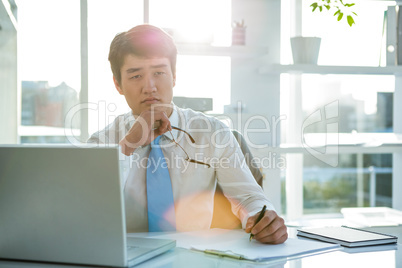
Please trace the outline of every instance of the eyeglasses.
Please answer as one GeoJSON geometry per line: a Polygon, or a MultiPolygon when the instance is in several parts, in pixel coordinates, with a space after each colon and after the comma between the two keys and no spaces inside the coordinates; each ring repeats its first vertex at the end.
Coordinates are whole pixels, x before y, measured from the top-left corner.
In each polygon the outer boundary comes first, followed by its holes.
{"type": "MultiPolygon", "coordinates": [[[[209,168],[211,167],[210,164],[195,160],[191,158],[190,158],[188,154],[180,144],[175,140],[173,135],[171,131],[169,131],[172,138],[172,142],[173,142],[185,153],[186,157],[186,161],[197,164],[205,165],[209,168]]],[[[184,130],[177,127],[172,126],[172,129],[174,129],[182,132],[186,134],[190,139],[192,143],[195,143],[195,141],[193,137],[187,132],[184,130]]]]}

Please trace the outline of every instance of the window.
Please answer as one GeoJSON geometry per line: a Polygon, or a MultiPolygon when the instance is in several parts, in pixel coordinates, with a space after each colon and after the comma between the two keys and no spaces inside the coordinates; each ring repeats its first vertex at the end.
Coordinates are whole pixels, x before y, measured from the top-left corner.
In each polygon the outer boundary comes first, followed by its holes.
{"type": "Polygon", "coordinates": [[[62,0],[58,1],[46,0],[18,0],[18,42],[19,74],[21,82],[21,125],[18,132],[22,143],[63,143],[67,141],[65,135],[64,128],[70,128],[75,129],[75,133],[79,135],[79,116],[68,122],[64,121],[68,111],[79,102],[80,81],[80,17],[79,0],[62,0]]]}
{"type": "Polygon", "coordinates": [[[177,83],[174,89],[174,96],[180,96],[198,98],[213,98],[213,108],[211,112],[219,114],[224,112],[224,106],[230,104],[230,89],[231,67],[231,61],[229,57],[211,56],[179,56],[177,64],[177,83]]]}
{"type": "Polygon", "coordinates": [[[196,50],[193,55],[180,55],[183,44],[194,44],[195,46],[229,46],[231,43],[231,1],[226,0],[220,1],[209,0],[205,1],[196,1],[176,0],[172,1],[156,0],[150,0],[150,23],[166,29],[173,37],[178,46],[178,50],[179,54],[177,64],[177,84],[174,90],[174,96],[197,98],[212,98],[213,104],[212,113],[223,113],[224,109],[224,105],[230,104],[230,82],[231,62],[229,57],[217,56],[197,56],[196,50]]]}
{"type": "Polygon", "coordinates": [[[114,1],[106,1],[88,0],[88,75],[89,91],[88,128],[90,134],[102,129],[109,124],[119,115],[128,112],[129,108],[123,96],[120,95],[115,88],[113,81],[113,77],[108,59],[110,44],[116,34],[128,30],[136,25],[143,23],[143,1],[120,0],[114,1]]]}
{"type": "MultiPolygon", "coordinates": [[[[21,126],[18,128],[22,143],[63,143],[69,141],[65,136],[65,128],[72,129],[72,135],[79,140],[80,132],[80,116],[73,108],[80,102],[81,76],[80,1],[18,0],[19,14],[19,46],[20,78],[22,82],[21,126]],[[68,111],[75,113],[71,115],[66,121],[68,111]]],[[[108,59],[110,42],[117,33],[144,22],[144,7],[142,1],[119,0],[114,2],[88,0],[88,79],[88,102],[83,109],[88,109],[88,132],[92,133],[103,128],[114,120],[115,116],[130,111],[124,98],[116,92],[108,59]]],[[[185,43],[201,45],[230,45],[231,22],[230,1],[209,1],[190,4],[186,1],[167,1],[150,0],[150,22],[167,30],[172,29],[178,30],[175,37],[179,47],[185,43]],[[188,6],[187,12],[182,12],[182,5],[188,6]],[[209,14],[207,21],[201,9],[209,14]],[[190,36],[190,39],[179,39],[190,36]]],[[[231,62],[229,57],[186,55],[178,55],[177,82],[173,95],[194,98],[213,98],[212,113],[222,113],[224,105],[230,104],[230,76],[231,62]]]]}
{"type": "MultiPolygon", "coordinates": [[[[346,75],[332,74],[321,70],[319,65],[362,66],[380,66],[385,64],[383,38],[383,29],[384,13],[388,5],[395,5],[395,2],[378,2],[356,1],[355,12],[359,15],[355,18],[356,24],[350,28],[345,19],[339,22],[332,15],[332,11],[312,12],[308,2],[302,1],[302,24],[301,32],[303,36],[317,36],[322,38],[317,70],[317,74],[281,74],[281,113],[301,124],[295,127],[290,119],[282,121],[282,143],[299,142],[302,148],[309,147],[318,151],[306,150],[302,153],[287,155],[289,165],[282,178],[282,193],[287,196],[282,198],[282,207],[291,213],[290,218],[298,217],[304,214],[321,213],[339,213],[342,207],[365,206],[392,206],[392,192],[393,156],[391,151],[378,154],[373,151],[366,153],[361,149],[367,146],[381,145],[381,141],[386,141],[393,131],[393,98],[396,80],[394,75],[360,75],[352,71],[346,75]],[[336,153],[325,156],[325,147],[314,149],[315,145],[329,145],[333,143],[336,153]],[[336,109],[331,116],[327,116],[329,106],[336,109]],[[300,196],[297,201],[291,198],[295,195],[300,196]],[[291,169],[298,170],[300,174],[292,173],[291,169]]],[[[289,39],[291,35],[289,29],[290,14],[286,9],[290,3],[285,0],[282,10],[284,24],[282,28],[281,63],[286,64],[292,63],[289,39]]]]}

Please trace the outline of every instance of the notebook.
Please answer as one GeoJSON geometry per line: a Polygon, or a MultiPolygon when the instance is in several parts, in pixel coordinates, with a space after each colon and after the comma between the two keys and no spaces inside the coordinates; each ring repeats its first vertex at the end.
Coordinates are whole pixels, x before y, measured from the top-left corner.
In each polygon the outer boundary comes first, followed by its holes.
{"type": "Polygon", "coordinates": [[[335,227],[311,228],[299,229],[297,234],[298,236],[310,238],[322,241],[327,242],[338,244],[347,247],[354,247],[367,246],[388,244],[397,243],[397,237],[389,235],[345,226],[335,227]]]}
{"type": "Polygon", "coordinates": [[[124,200],[119,175],[119,159],[118,147],[108,148],[97,148],[66,146],[0,146],[0,258],[9,259],[105,266],[125,267],[135,265],[175,247],[175,240],[144,238],[126,238],[124,200]]]}

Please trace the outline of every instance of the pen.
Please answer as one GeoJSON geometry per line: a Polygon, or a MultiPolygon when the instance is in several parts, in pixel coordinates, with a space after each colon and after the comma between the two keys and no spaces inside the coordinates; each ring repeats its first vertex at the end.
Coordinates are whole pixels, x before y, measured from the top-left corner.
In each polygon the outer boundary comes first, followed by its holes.
{"type": "Polygon", "coordinates": [[[227,253],[220,251],[214,250],[210,250],[206,249],[208,250],[204,250],[204,253],[215,255],[222,257],[227,257],[236,259],[241,260],[245,260],[243,259],[245,258],[240,255],[232,253],[227,253]]]}
{"type": "MultiPolygon", "coordinates": [[[[263,217],[265,213],[266,209],[266,205],[264,205],[255,223],[253,227],[253,229],[255,225],[258,224],[258,223],[263,217]]],[[[254,235],[250,233],[250,236],[249,241],[251,241],[254,235]]]]}

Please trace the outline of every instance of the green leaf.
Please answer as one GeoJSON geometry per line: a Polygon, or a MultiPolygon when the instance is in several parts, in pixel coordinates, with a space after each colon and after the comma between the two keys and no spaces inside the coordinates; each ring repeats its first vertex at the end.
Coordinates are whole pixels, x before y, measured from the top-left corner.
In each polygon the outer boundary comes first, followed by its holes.
{"type": "Polygon", "coordinates": [[[350,27],[355,23],[353,18],[351,17],[353,16],[348,15],[347,17],[347,21],[350,27]]]}
{"type": "Polygon", "coordinates": [[[319,6],[320,12],[322,12],[322,6],[319,6]]]}
{"type": "Polygon", "coordinates": [[[334,15],[335,16],[340,13],[340,10],[339,10],[335,12],[334,15]]]}
{"type": "Polygon", "coordinates": [[[345,6],[350,7],[354,6],[356,4],[354,3],[350,4],[346,4],[345,6]]]}
{"type": "Polygon", "coordinates": [[[341,12],[340,12],[338,16],[338,19],[336,20],[340,21],[342,18],[344,14],[341,12]]]}
{"type": "Polygon", "coordinates": [[[323,5],[328,9],[326,10],[330,10],[331,7],[328,5],[323,5]]]}
{"type": "Polygon", "coordinates": [[[312,4],[309,6],[313,8],[312,11],[313,13],[315,11],[318,6],[318,4],[316,2],[312,4]]]}
{"type": "Polygon", "coordinates": [[[353,14],[357,16],[358,15],[354,12],[352,12],[353,14]]]}

